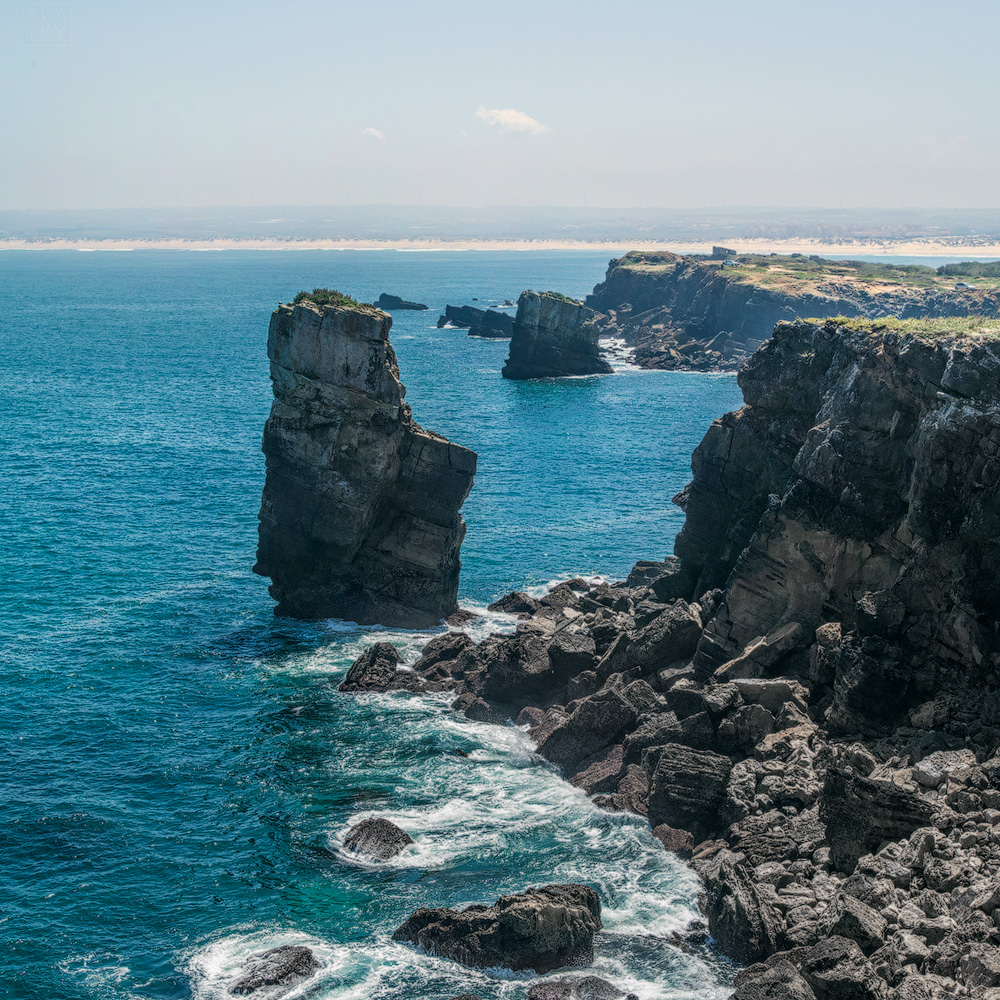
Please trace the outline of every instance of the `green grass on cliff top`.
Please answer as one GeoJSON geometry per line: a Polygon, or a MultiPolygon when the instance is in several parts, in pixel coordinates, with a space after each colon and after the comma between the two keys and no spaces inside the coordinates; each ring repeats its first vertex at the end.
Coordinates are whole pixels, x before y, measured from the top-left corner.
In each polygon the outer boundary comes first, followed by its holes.
{"type": "Polygon", "coordinates": [[[806,321],[820,325],[831,322],[848,331],[870,334],[896,333],[902,335],[908,334],[923,339],[1000,339],[1000,320],[977,316],[941,317],[902,319],[887,317],[874,320],[863,317],[835,317],[831,319],[815,318],[806,321]]]}
{"type": "Polygon", "coordinates": [[[314,304],[318,306],[332,306],[346,308],[360,309],[366,311],[374,311],[376,308],[367,303],[362,303],[350,296],[333,289],[321,288],[315,288],[312,292],[300,291],[292,301],[293,306],[305,302],[314,304]]]}
{"type": "Polygon", "coordinates": [[[722,267],[722,261],[704,257],[682,258],[667,252],[632,251],[620,259],[619,266],[646,273],[666,272],[683,259],[721,270],[728,281],[767,286],[788,294],[804,294],[813,293],[835,295],[849,291],[850,286],[867,286],[872,292],[903,288],[954,291],[959,278],[975,290],[989,290],[1000,288],[1000,271],[990,266],[967,262],[935,269],[924,265],[904,265],[888,262],[836,261],[800,254],[741,255],[727,259],[737,265],[722,267]]]}

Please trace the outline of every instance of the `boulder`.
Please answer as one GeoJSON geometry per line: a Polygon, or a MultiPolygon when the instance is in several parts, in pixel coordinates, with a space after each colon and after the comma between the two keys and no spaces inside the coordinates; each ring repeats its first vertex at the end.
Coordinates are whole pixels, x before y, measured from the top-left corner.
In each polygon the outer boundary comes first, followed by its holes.
{"type": "Polygon", "coordinates": [[[527,969],[544,974],[559,967],[588,965],[593,959],[593,937],[601,927],[599,898],[593,889],[581,884],[550,885],[503,897],[490,906],[474,905],[460,911],[449,909],[419,909],[392,934],[393,940],[413,943],[428,952],[476,968],[502,967],[516,971],[527,969]]]}
{"type": "Polygon", "coordinates": [[[729,851],[721,851],[701,871],[706,887],[706,908],[710,934],[724,953],[741,963],[749,964],[767,957],[776,950],[780,928],[774,913],[761,894],[751,870],[729,851]]]}
{"type": "Polygon", "coordinates": [[[565,978],[535,983],[528,989],[527,1000],[639,1000],[635,995],[619,989],[606,980],[593,976],[585,976],[578,978],[565,978]]]}
{"type": "Polygon", "coordinates": [[[488,606],[489,611],[513,614],[533,614],[539,609],[539,602],[523,592],[515,591],[505,595],[488,606]]]}
{"type": "Polygon", "coordinates": [[[884,945],[887,924],[886,920],[870,906],[853,896],[841,894],[835,899],[827,911],[821,924],[823,932],[829,936],[838,936],[855,941],[864,953],[869,955],[884,945]]]}
{"type": "Polygon", "coordinates": [[[270,578],[277,614],[306,619],[333,617],[368,624],[420,627],[434,625],[458,610],[459,551],[466,527],[458,510],[471,489],[477,455],[417,425],[406,403],[395,354],[389,341],[391,316],[373,307],[356,304],[337,293],[319,290],[292,305],[282,305],[272,314],[268,342],[274,400],[262,437],[267,470],[259,518],[259,541],[254,572],[270,578]]]}
{"type": "Polygon", "coordinates": [[[368,818],[353,826],[345,837],[344,846],[346,850],[381,860],[387,860],[397,855],[407,846],[413,842],[412,838],[397,825],[383,818],[368,818]]]}
{"type": "Polygon", "coordinates": [[[928,826],[934,809],[914,794],[890,782],[863,777],[850,771],[832,767],[827,772],[821,800],[820,817],[827,825],[827,832],[833,864],[842,871],[851,873],[861,856],[877,851],[883,841],[907,837],[918,828],[928,826]]]}
{"type": "Polygon", "coordinates": [[[878,976],[856,942],[840,937],[831,937],[814,945],[797,957],[797,965],[801,974],[813,990],[818,1000],[888,1000],[888,991],[885,984],[878,976]]]}
{"type": "Polygon", "coordinates": [[[789,961],[780,961],[772,967],[755,967],[752,975],[740,978],[730,1000],[816,1000],[816,995],[808,983],[789,961]]]}
{"type": "Polygon", "coordinates": [[[393,644],[386,642],[379,642],[367,648],[349,669],[344,681],[340,685],[338,690],[344,692],[380,692],[399,689],[416,690],[419,686],[419,679],[415,673],[397,671],[397,666],[401,659],[393,644]]]}
{"type": "Polygon", "coordinates": [[[309,947],[298,945],[284,945],[253,955],[248,959],[240,976],[229,988],[229,992],[236,995],[250,995],[260,990],[283,986],[291,986],[311,976],[322,967],[309,947]]]}
{"type": "Polygon", "coordinates": [[[706,750],[697,750],[678,744],[671,743],[660,748],[655,770],[652,777],[649,798],[649,821],[654,828],[662,823],[691,831],[698,840],[719,826],[719,808],[724,800],[727,782],[732,766],[729,758],[706,750]]]}

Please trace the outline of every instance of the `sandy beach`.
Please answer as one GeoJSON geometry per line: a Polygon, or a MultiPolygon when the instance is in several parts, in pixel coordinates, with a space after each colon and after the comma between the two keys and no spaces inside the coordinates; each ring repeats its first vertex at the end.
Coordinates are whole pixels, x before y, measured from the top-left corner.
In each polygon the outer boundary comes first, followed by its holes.
{"type": "MultiPolygon", "coordinates": [[[[683,254],[711,252],[712,242],[528,240],[420,240],[290,239],[218,239],[150,238],[146,239],[0,239],[0,250],[69,250],[86,251],[182,250],[193,251],[255,250],[393,250],[403,252],[453,251],[584,251],[603,250],[615,256],[631,250],[670,251],[683,254]]],[[[727,244],[741,253],[815,254],[828,257],[876,256],[953,257],[960,259],[1000,257],[1000,243],[994,238],[956,237],[935,239],[887,240],[870,239],[845,242],[830,242],[816,239],[769,240],[760,238],[727,240],[727,244]]]]}

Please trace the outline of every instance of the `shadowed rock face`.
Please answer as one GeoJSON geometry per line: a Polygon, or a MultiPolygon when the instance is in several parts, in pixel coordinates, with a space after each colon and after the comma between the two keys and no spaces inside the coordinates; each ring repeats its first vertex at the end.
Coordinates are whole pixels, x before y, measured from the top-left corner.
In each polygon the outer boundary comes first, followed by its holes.
{"type": "Polygon", "coordinates": [[[694,668],[702,678],[724,666],[727,676],[760,676],[797,643],[785,633],[796,622],[810,635],[824,623],[835,623],[843,637],[826,662],[835,687],[827,722],[841,732],[899,720],[907,709],[991,676],[997,665],[1000,539],[1000,340],[922,340],[911,335],[855,333],[827,324],[778,324],[771,339],[746,365],[738,377],[748,405],[714,423],[693,456],[694,480],[679,499],[688,514],[675,546],[687,573],[698,580],[695,593],[725,585],[725,600],[699,642],[694,668]],[[761,636],[767,642],[749,657],[741,655],[761,636]]]}
{"type": "Polygon", "coordinates": [[[579,303],[554,294],[525,291],[520,295],[510,347],[510,355],[502,371],[504,378],[519,380],[539,378],[611,373],[614,369],[600,357],[598,342],[599,333],[592,311],[579,303]]]}
{"type": "Polygon", "coordinates": [[[461,911],[446,909],[419,909],[393,933],[393,940],[411,942],[431,953],[477,968],[531,969],[541,974],[563,966],[585,965],[593,961],[593,936],[601,928],[599,896],[587,886],[571,884],[547,886],[500,898],[493,906],[471,906],[461,911]]]}
{"type": "Polygon", "coordinates": [[[307,300],[299,305],[279,307],[272,315],[267,343],[275,399],[262,438],[267,470],[260,515],[259,542],[255,572],[271,578],[270,594],[278,601],[276,614],[304,618],[335,617],[359,622],[418,627],[434,624],[457,609],[460,546],[466,529],[459,510],[472,485],[476,454],[418,426],[405,402],[395,355],[388,338],[392,318],[373,307],[318,306],[307,300]]]}

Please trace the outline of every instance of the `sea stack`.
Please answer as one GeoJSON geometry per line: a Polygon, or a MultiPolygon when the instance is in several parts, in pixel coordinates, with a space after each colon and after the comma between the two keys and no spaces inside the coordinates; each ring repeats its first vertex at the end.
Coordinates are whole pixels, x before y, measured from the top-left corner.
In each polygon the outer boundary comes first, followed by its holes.
{"type": "Polygon", "coordinates": [[[581,303],[556,293],[525,291],[520,295],[510,346],[510,354],[502,372],[505,378],[516,380],[612,373],[613,368],[600,357],[598,341],[599,332],[593,311],[581,303]]]}
{"type": "Polygon", "coordinates": [[[276,614],[307,619],[333,617],[364,623],[425,628],[456,611],[461,545],[466,529],[459,510],[472,485],[477,455],[423,428],[412,419],[389,336],[392,320],[386,313],[335,292],[317,290],[273,311],[267,343],[275,399],[262,436],[266,467],[255,572],[272,580],[270,593],[278,602],[276,614]]]}

